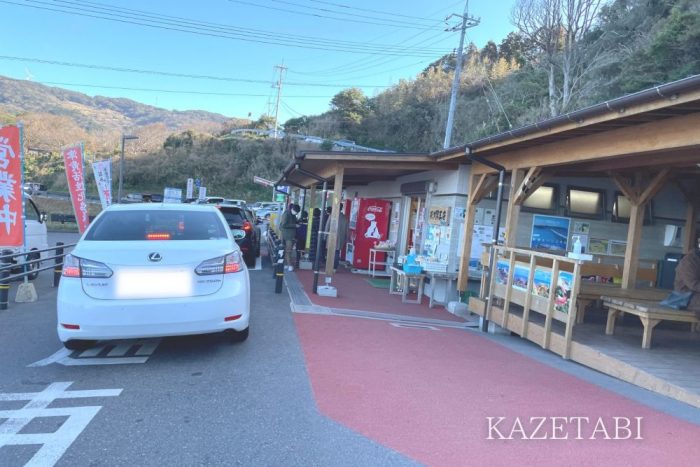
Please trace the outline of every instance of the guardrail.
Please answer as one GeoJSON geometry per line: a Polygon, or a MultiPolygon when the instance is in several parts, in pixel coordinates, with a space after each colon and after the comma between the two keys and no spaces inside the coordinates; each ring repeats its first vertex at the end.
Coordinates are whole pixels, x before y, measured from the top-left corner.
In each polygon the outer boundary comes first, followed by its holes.
{"type": "Polygon", "coordinates": [[[53,287],[57,287],[60,281],[63,264],[63,259],[66,254],[65,249],[74,247],[77,243],[67,244],[58,241],[55,247],[18,253],[12,253],[12,250],[5,249],[0,252],[0,291],[0,310],[7,310],[9,303],[9,296],[10,282],[18,279],[33,280],[40,272],[52,269],[54,270],[53,281],[53,287]],[[52,260],[55,262],[49,266],[41,267],[41,263],[52,260]],[[53,256],[41,257],[43,252],[55,252],[53,256]],[[24,261],[20,263],[14,262],[14,258],[24,257],[24,261]],[[24,270],[21,273],[11,274],[18,269],[24,270]],[[35,263],[37,267],[31,268],[35,263]],[[35,258],[36,254],[40,257],[35,258]]]}

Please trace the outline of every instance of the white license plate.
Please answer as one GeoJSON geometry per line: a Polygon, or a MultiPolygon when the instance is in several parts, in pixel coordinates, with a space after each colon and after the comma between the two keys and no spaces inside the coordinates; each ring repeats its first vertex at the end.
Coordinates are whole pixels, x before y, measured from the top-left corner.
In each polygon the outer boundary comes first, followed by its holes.
{"type": "Polygon", "coordinates": [[[157,270],[122,270],[117,273],[116,282],[116,294],[118,298],[161,298],[184,297],[192,296],[193,292],[193,287],[192,272],[184,270],[174,270],[161,269],[157,270]]]}

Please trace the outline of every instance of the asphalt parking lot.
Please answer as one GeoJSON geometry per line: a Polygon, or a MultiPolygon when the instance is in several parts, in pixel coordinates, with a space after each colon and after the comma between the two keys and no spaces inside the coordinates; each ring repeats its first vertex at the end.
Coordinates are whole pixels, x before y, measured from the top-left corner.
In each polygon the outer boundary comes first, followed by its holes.
{"type": "MultiPolygon", "coordinates": [[[[38,302],[22,304],[11,302],[8,310],[0,312],[0,466],[42,465],[362,465],[409,465],[412,461],[357,434],[320,414],[316,407],[286,294],[274,294],[274,283],[269,263],[261,270],[251,271],[251,334],[247,342],[235,344],[222,335],[169,338],[158,340],[113,342],[82,352],[64,351],[56,335],[55,303],[56,291],[50,287],[51,272],[43,272],[37,280],[38,302]]],[[[74,241],[74,234],[50,234],[49,243],[74,241]]],[[[14,286],[10,298],[14,300],[14,286]]]]}

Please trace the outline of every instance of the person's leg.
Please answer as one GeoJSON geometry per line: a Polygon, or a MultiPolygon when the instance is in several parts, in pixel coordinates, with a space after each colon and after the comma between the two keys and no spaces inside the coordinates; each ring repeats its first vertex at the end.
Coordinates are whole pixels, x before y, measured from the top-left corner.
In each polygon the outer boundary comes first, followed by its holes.
{"type": "Polygon", "coordinates": [[[285,263],[288,268],[292,268],[294,264],[292,256],[292,254],[294,242],[293,240],[286,240],[285,243],[285,263]]]}

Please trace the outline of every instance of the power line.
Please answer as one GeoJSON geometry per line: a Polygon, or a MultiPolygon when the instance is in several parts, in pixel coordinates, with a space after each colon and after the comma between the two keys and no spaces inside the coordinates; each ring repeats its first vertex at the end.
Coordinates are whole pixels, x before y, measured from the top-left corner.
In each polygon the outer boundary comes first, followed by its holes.
{"type": "MultiPolygon", "coordinates": [[[[60,61],[25,57],[9,56],[0,55],[0,60],[5,60],[37,63],[60,66],[112,71],[129,73],[146,74],[164,76],[169,76],[183,78],[211,80],[219,81],[252,83],[269,85],[269,81],[256,79],[235,78],[219,76],[189,74],[140,69],[128,68],[60,61]]],[[[378,87],[386,88],[391,86],[386,85],[354,84],[344,84],[309,82],[287,82],[286,85],[291,86],[303,86],[326,87],[336,88],[340,87],[344,88],[355,87],[378,87]]]]}
{"type": "MultiPolygon", "coordinates": [[[[230,2],[235,3],[271,10],[279,11],[298,15],[329,19],[346,22],[350,22],[362,24],[376,25],[388,27],[411,29],[425,29],[425,26],[406,23],[401,21],[387,22],[382,22],[358,20],[348,18],[329,16],[325,14],[317,13],[308,13],[285,8],[275,7],[267,5],[263,5],[253,2],[241,0],[227,0],[230,2]]],[[[375,18],[378,20],[384,20],[381,18],[375,18]]]]}
{"type": "Polygon", "coordinates": [[[394,12],[386,12],[384,11],[365,8],[355,7],[349,5],[326,1],[320,0],[309,0],[310,2],[329,5],[340,7],[350,10],[362,11],[393,16],[397,16],[416,20],[433,21],[429,18],[407,15],[403,14],[394,12]]]}
{"type": "MultiPolygon", "coordinates": [[[[319,7],[306,6],[298,3],[286,0],[268,0],[272,2],[295,6],[306,9],[350,16],[355,17],[379,20],[386,21],[390,19],[394,21],[396,17],[412,18],[413,22],[401,21],[402,23],[416,25],[415,21],[425,21],[432,22],[432,19],[426,18],[413,17],[390,12],[382,12],[373,10],[358,8],[354,8],[342,5],[345,11],[319,7]],[[350,10],[370,12],[375,12],[384,15],[390,16],[391,18],[380,18],[380,17],[354,13],[350,10]]],[[[338,5],[330,2],[316,2],[335,6],[338,5]]]]}
{"type": "MultiPolygon", "coordinates": [[[[318,76],[319,75],[329,76],[340,75],[344,75],[350,72],[362,70],[381,64],[386,63],[404,58],[412,58],[410,57],[394,57],[387,59],[387,57],[374,57],[370,59],[365,58],[356,60],[349,63],[324,70],[318,70],[314,72],[293,72],[297,74],[318,76]]],[[[441,31],[436,34],[417,43],[411,46],[415,46],[423,44],[439,36],[443,35],[444,31],[441,31]]],[[[410,41],[427,32],[428,31],[423,31],[406,39],[405,41],[410,41]]],[[[433,42],[428,45],[433,45],[443,40],[441,38],[440,40],[433,42]]],[[[434,60],[434,55],[429,59],[434,60]]]]}
{"type": "MultiPolygon", "coordinates": [[[[151,18],[155,20],[162,20],[199,28],[204,28],[228,32],[243,33],[257,35],[267,38],[283,38],[296,41],[317,43],[347,46],[356,48],[365,47],[380,50],[388,50],[405,51],[405,47],[388,44],[380,44],[376,45],[362,42],[337,40],[283,33],[229,25],[204,21],[197,21],[192,19],[135,9],[120,7],[103,3],[83,0],[53,0],[54,3],[76,5],[80,7],[63,6],[67,8],[73,8],[82,11],[92,11],[97,10],[101,13],[105,11],[111,13],[116,12],[126,16],[121,17],[140,17],[151,18]]],[[[36,3],[47,4],[46,1],[30,0],[36,3]]],[[[423,52],[429,52],[426,48],[423,52]]]]}
{"type": "MultiPolygon", "coordinates": [[[[221,96],[232,97],[268,97],[268,95],[264,94],[230,93],[187,90],[173,90],[153,88],[142,88],[102,85],[82,83],[50,82],[52,81],[32,81],[35,83],[53,86],[69,86],[93,88],[122,90],[165,93],[201,95],[221,96]]],[[[334,96],[322,95],[289,95],[285,98],[331,98],[334,96]]]]}
{"type": "Polygon", "coordinates": [[[402,56],[409,53],[415,56],[431,56],[434,52],[426,51],[402,51],[392,46],[386,46],[393,48],[380,49],[364,45],[351,46],[346,44],[336,46],[312,40],[304,43],[297,39],[278,38],[268,32],[256,35],[249,32],[223,32],[214,30],[210,27],[190,26],[181,22],[174,22],[170,20],[154,20],[135,17],[127,13],[121,15],[68,6],[58,6],[35,0],[25,0],[25,4],[6,0],[0,0],[0,3],[67,14],[147,27],[157,29],[189,33],[203,36],[220,38],[272,45],[278,45],[306,49],[338,51],[347,53],[402,56]],[[264,37],[265,33],[270,37],[264,37]]]}

